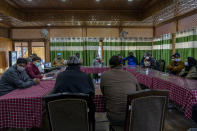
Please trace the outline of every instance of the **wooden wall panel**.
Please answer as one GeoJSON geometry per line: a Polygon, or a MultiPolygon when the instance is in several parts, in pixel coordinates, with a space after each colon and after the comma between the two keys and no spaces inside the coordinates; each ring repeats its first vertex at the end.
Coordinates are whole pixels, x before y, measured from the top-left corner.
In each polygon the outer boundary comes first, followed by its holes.
{"type": "Polygon", "coordinates": [[[175,23],[173,22],[166,24],[155,28],[155,36],[158,37],[164,34],[173,33],[175,33],[176,32],[175,27],[175,23]]]}
{"type": "Polygon", "coordinates": [[[107,37],[119,37],[119,28],[87,28],[87,37],[98,37],[102,38],[107,37]]]}
{"type": "Polygon", "coordinates": [[[9,60],[9,53],[8,55],[9,51],[13,50],[12,49],[12,41],[10,39],[6,38],[0,38],[0,52],[3,52],[1,54],[3,55],[5,52],[6,58],[0,59],[1,63],[0,61],[1,65],[0,64],[1,69],[0,67],[0,73],[6,69],[8,67],[9,63],[8,64],[9,60]]]}
{"type": "Polygon", "coordinates": [[[195,15],[189,16],[180,20],[179,21],[179,31],[182,31],[190,29],[194,27],[197,27],[197,14],[193,14],[195,15]]]}
{"type": "Polygon", "coordinates": [[[50,29],[50,37],[82,37],[82,28],[68,28],[66,29],[50,29]]]}
{"type": "Polygon", "coordinates": [[[41,29],[13,29],[12,32],[13,39],[31,39],[42,38],[41,35],[41,29]]]}
{"type": "Polygon", "coordinates": [[[0,37],[8,38],[8,29],[0,28],[0,37]]]}
{"type": "Polygon", "coordinates": [[[143,37],[152,38],[153,36],[153,28],[123,28],[123,31],[129,32],[128,33],[127,37],[143,37]]]}

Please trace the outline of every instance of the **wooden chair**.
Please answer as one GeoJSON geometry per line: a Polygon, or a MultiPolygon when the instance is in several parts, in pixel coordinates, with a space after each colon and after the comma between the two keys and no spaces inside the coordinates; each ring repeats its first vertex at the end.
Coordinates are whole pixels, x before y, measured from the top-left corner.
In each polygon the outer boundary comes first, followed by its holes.
{"type": "Polygon", "coordinates": [[[110,131],[120,131],[122,130],[127,131],[163,131],[164,126],[165,114],[167,109],[168,97],[168,91],[154,90],[148,90],[150,89],[146,90],[139,91],[133,94],[129,94],[127,100],[127,104],[126,119],[124,125],[121,127],[116,124],[115,125],[111,124],[110,127],[110,131]]]}
{"type": "Polygon", "coordinates": [[[83,94],[77,94],[63,93],[59,93],[61,94],[56,94],[45,97],[45,102],[49,120],[50,126],[52,131],[63,131],[67,130],[68,131],[92,131],[94,126],[94,122],[91,121],[90,114],[89,102],[90,98],[89,95],[83,94]]]}

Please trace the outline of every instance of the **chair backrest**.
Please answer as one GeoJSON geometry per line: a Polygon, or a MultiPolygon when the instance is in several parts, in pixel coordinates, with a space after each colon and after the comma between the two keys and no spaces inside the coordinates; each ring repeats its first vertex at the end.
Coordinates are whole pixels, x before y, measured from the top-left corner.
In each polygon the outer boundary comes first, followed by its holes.
{"type": "Polygon", "coordinates": [[[88,114],[89,110],[88,105],[89,95],[83,94],[74,94],[62,93],[60,94],[56,94],[45,97],[46,106],[49,120],[51,129],[53,131],[66,131],[64,130],[71,131],[90,131],[91,125],[90,127],[88,114]]]}
{"type": "Polygon", "coordinates": [[[165,114],[167,108],[168,96],[168,91],[152,90],[144,90],[142,91],[138,91],[137,93],[128,95],[127,108],[127,112],[125,126],[125,131],[162,131],[164,126],[165,114]]]}
{"type": "Polygon", "coordinates": [[[164,72],[165,70],[165,61],[163,60],[159,60],[160,69],[158,70],[164,72]]]}

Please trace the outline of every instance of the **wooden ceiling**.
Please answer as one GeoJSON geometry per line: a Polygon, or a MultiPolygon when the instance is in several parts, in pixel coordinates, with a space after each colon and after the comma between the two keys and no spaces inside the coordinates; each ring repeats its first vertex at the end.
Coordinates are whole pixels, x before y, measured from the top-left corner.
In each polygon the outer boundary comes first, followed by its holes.
{"type": "Polygon", "coordinates": [[[100,1],[92,0],[31,0],[33,1],[25,0],[5,0],[10,3],[14,6],[18,8],[18,7],[23,9],[27,11],[30,9],[46,9],[71,10],[137,10],[141,9],[154,0],[135,0],[131,2],[130,2],[127,0],[98,0],[100,1]]]}
{"type": "Polygon", "coordinates": [[[51,26],[153,26],[153,15],[172,4],[173,4],[173,0],[131,0],[133,1],[125,0],[0,0],[0,18],[4,19],[0,21],[0,26],[10,27],[14,28],[15,27],[36,27],[47,26],[48,23],[51,26]]]}

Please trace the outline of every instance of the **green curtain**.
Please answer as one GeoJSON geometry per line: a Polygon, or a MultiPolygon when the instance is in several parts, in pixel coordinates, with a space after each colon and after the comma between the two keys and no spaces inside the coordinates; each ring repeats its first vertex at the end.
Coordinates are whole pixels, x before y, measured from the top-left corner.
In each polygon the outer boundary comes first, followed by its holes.
{"type": "Polygon", "coordinates": [[[83,65],[88,66],[92,66],[93,64],[93,60],[97,57],[98,53],[99,43],[99,38],[86,38],[85,44],[84,49],[85,47],[83,61],[83,65]]]}
{"type": "Polygon", "coordinates": [[[121,47],[121,42],[120,38],[104,38],[103,43],[103,55],[104,65],[108,66],[109,64],[109,59],[114,55],[116,55],[121,54],[122,56],[121,47]]]}
{"type": "Polygon", "coordinates": [[[178,32],[176,35],[176,43],[175,48],[177,53],[180,53],[181,57],[181,59],[185,61],[187,58],[188,57],[195,57],[193,58],[197,59],[197,32],[196,34],[197,30],[195,29],[191,29],[193,30],[189,30],[184,32],[178,32]]]}
{"type": "Polygon", "coordinates": [[[83,62],[82,65],[87,66],[91,66],[92,64],[93,59],[95,58],[98,53],[99,39],[97,38],[88,38],[76,37],[74,38],[51,38],[50,43],[50,60],[51,62],[56,58],[57,54],[57,53],[61,53],[63,58],[66,60],[71,56],[73,56],[77,53],[80,53],[80,58],[83,62]]]}
{"type": "Polygon", "coordinates": [[[172,39],[171,34],[166,34],[158,38],[155,38],[153,44],[153,55],[156,60],[164,60],[166,64],[165,64],[166,66],[169,65],[171,59],[172,51],[172,39]]]}
{"type": "Polygon", "coordinates": [[[124,39],[118,38],[105,38],[103,42],[103,58],[106,66],[110,65],[109,64],[109,60],[111,57],[111,56],[120,54],[123,57],[127,57],[129,53],[130,52],[132,51],[136,57],[138,61],[138,65],[139,64],[145,52],[151,52],[152,48],[152,39],[148,38],[128,38],[124,39]]]}
{"type": "Polygon", "coordinates": [[[50,43],[50,59],[51,63],[57,56],[57,53],[61,53],[63,58],[66,60],[71,56],[74,56],[77,52],[80,53],[80,57],[83,58],[83,53],[84,55],[83,50],[84,42],[83,38],[51,38],[50,43]]]}

